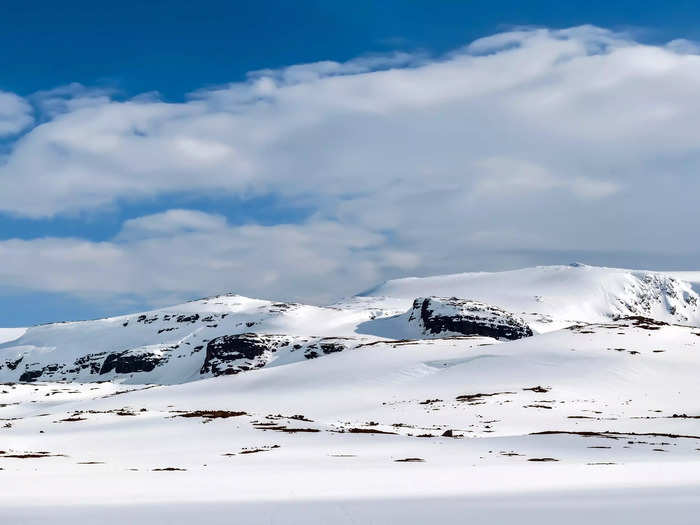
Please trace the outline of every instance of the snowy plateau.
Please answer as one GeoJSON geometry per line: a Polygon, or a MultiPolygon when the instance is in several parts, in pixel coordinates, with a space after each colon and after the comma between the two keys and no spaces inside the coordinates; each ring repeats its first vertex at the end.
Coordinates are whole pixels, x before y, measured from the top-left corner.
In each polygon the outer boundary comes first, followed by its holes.
{"type": "Polygon", "coordinates": [[[316,306],[221,295],[148,312],[97,320],[0,329],[0,517],[1,523],[202,523],[409,524],[434,522],[508,524],[698,524],[700,515],[700,272],[659,272],[603,268],[574,264],[489,273],[484,272],[392,280],[334,305],[316,306]]]}

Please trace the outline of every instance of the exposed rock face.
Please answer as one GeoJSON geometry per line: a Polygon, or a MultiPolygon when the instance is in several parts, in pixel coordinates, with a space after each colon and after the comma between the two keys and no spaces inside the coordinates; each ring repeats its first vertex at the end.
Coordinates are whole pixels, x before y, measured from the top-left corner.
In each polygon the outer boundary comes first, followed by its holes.
{"type": "MultiPolygon", "coordinates": [[[[162,372],[170,363],[184,359],[189,361],[202,376],[211,375],[215,376],[235,374],[264,367],[283,349],[290,354],[299,353],[298,359],[310,359],[354,348],[367,341],[363,338],[303,336],[276,334],[243,333],[230,335],[221,335],[210,340],[198,338],[192,340],[203,344],[197,345],[187,341],[169,345],[152,345],[117,351],[90,353],[75,359],[73,363],[51,363],[44,366],[37,362],[30,362],[16,372],[18,380],[22,382],[49,381],[65,381],[67,377],[80,376],[82,380],[101,380],[105,375],[126,376],[142,373],[156,372],[155,378],[160,378],[162,372]],[[196,356],[201,350],[204,354],[204,364],[196,356]]],[[[12,361],[0,362],[0,369],[9,368],[14,372],[24,361],[24,356],[12,361]]],[[[144,381],[152,381],[151,377],[145,376],[144,381]]]]}
{"type": "Polygon", "coordinates": [[[100,370],[100,375],[105,374],[113,370],[118,374],[126,374],[138,372],[147,372],[152,371],[155,367],[159,365],[163,358],[157,355],[145,353],[137,353],[129,351],[112,353],[107,356],[100,370]]]}
{"type": "Polygon", "coordinates": [[[32,371],[27,371],[23,373],[20,377],[19,381],[22,382],[33,382],[37,380],[42,375],[43,371],[41,370],[30,370],[32,371]]]}
{"type": "Polygon", "coordinates": [[[475,335],[510,340],[532,336],[533,332],[524,320],[513,314],[497,307],[476,301],[454,298],[427,297],[415,299],[413,305],[409,319],[409,323],[414,322],[418,324],[424,334],[437,335],[444,335],[448,333],[467,335],[475,335]]]}
{"type": "Polygon", "coordinates": [[[698,305],[698,295],[688,284],[672,277],[654,272],[635,272],[625,285],[625,293],[613,300],[621,316],[640,316],[664,319],[673,322],[685,322],[696,316],[698,305]]]}
{"type": "Polygon", "coordinates": [[[307,359],[313,359],[318,357],[322,354],[327,355],[333,353],[341,352],[358,344],[346,338],[325,337],[320,339],[317,341],[313,341],[305,345],[304,356],[307,359]]]}
{"type": "Polygon", "coordinates": [[[321,356],[343,351],[355,347],[362,342],[358,339],[339,337],[312,337],[269,334],[244,333],[240,334],[219,336],[207,343],[205,360],[200,370],[200,374],[206,374],[210,373],[215,376],[234,374],[263,367],[271,360],[274,354],[284,348],[288,348],[290,352],[300,352],[305,359],[313,359],[321,356]]]}
{"type": "Polygon", "coordinates": [[[7,360],[6,365],[9,370],[15,370],[18,366],[23,360],[23,356],[13,361],[8,361],[7,360]]]}
{"type": "Polygon", "coordinates": [[[264,355],[275,351],[276,347],[271,340],[253,332],[233,335],[225,335],[209,341],[206,348],[206,355],[204,363],[200,371],[201,375],[210,372],[214,375],[234,374],[246,370],[263,366],[266,362],[264,355]]]}

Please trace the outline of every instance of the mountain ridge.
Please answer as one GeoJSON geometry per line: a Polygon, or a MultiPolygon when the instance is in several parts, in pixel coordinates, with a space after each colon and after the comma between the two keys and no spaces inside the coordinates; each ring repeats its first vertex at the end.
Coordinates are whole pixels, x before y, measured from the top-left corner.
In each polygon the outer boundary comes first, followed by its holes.
{"type": "Polygon", "coordinates": [[[372,290],[326,307],[258,299],[228,293],[154,310],[96,320],[56,323],[21,329],[0,329],[0,381],[83,381],[116,380],[132,383],[180,383],[222,374],[234,374],[259,368],[307,360],[384,341],[415,340],[461,336],[489,336],[493,342],[554,331],[578,324],[602,323],[629,316],[641,316],[672,324],[700,326],[700,299],[690,283],[664,273],[576,265],[544,266],[501,272],[478,272],[393,280],[379,285],[372,290]]]}

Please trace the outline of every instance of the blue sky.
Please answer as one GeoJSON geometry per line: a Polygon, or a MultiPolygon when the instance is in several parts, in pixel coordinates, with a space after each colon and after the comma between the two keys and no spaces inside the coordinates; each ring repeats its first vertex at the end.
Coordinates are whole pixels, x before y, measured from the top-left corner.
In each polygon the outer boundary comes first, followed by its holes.
{"type": "Polygon", "coordinates": [[[699,9],[694,2],[416,2],[89,2],[74,2],[2,6],[0,25],[0,75],[0,225],[0,327],[121,313],[229,290],[272,298],[323,302],[367,288],[379,280],[408,275],[571,262],[657,268],[696,268],[694,176],[699,146],[692,140],[699,9]]]}
{"type": "Polygon", "coordinates": [[[541,1],[471,1],[447,0],[439,2],[394,0],[376,1],[219,1],[203,0],[194,4],[190,1],[108,2],[81,1],[55,2],[37,0],[30,5],[19,2],[3,6],[0,21],[0,45],[13,51],[0,56],[0,88],[23,95],[75,82],[116,88],[128,96],[155,90],[169,100],[181,100],[185,94],[204,86],[240,80],[248,71],[322,60],[345,61],[366,53],[400,49],[409,50],[424,49],[436,53],[452,50],[473,40],[523,24],[558,28],[589,24],[615,29],[634,29],[643,33],[646,40],[659,42],[676,38],[700,38],[699,6],[693,1],[541,1]]]}

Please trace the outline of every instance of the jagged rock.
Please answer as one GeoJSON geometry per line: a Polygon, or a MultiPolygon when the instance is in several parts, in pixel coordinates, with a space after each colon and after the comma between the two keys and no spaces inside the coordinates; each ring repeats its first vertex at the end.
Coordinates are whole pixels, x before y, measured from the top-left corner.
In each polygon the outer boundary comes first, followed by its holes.
{"type": "Polygon", "coordinates": [[[6,365],[9,370],[15,370],[17,367],[22,361],[24,357],[23,355],[22,357],[20,357],[14,361],[8,361],[7,360],[6,365]]]}
{"type": "Polygon", "coordinates": [[[500,308],[476,301],[454,298],[427,297],[415,299],[413,305],[409,319],[409,323],[416,322],[424,333],[435,335],[449,333],[467,335],[476,335],[509,340],[532,336],[533,332],[523,319],[500,308]]]}
{"type": "Polygon", "coordinates": [[[658,315],[674,317],[676,321],[685,321],[693,317],[697,311],[698,305],[698,296],[687,284],[673,277],[655,272],[635,272],[637,279],[630,279],[625,285],[625,297],[618,297],[614,299],[621,316],[640,316],[657,318],[658,315]]]}

